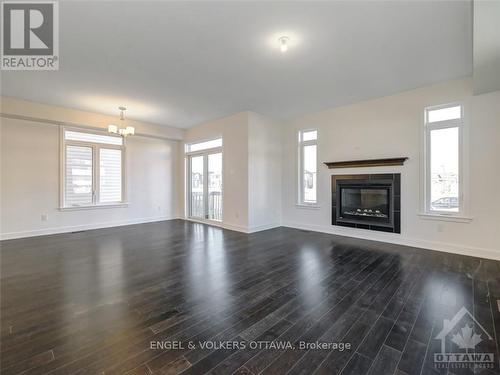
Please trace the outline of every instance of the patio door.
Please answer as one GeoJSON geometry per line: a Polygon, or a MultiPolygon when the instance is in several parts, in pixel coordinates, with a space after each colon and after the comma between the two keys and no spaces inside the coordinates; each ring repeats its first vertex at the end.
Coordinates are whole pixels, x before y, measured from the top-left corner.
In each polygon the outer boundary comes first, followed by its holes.
{"type": "Polygon", "coordinates": [[[188,156],[188,201],[189,209],[188,216],[193,219],[213,221],[222,221],[222,151],[212,152],[208,151],[206,152],[198,153],[188,156]]]}

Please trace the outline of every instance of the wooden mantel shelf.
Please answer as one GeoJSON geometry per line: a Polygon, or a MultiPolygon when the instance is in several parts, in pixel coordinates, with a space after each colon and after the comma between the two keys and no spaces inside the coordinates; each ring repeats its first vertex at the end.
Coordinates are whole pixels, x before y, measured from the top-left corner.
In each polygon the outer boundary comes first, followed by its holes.
{"type": "Polygon", "coordinates": [[[349,161],[327,162],[323,163],[328,166],[329,169],[338,168],[343,168],[366,167],[371,167],[394,166],[399,166],[404,164],[408,157],[401,157],[397,158],[376,159],[360,160],[349,161]]]}

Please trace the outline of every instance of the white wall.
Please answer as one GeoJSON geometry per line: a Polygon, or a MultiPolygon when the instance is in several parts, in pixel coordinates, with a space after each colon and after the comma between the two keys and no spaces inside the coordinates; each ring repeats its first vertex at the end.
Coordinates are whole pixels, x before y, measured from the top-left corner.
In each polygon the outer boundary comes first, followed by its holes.
{"type": "Polygon", "coordinates": [[[500,1],[482,1],[477,0],[473,2],[474,29],[473,30],[473,76],[474,94],[480,94],[500,90],[500,28],[499,24],[500,14],[500,1]]]}
{"type": "Polygon", "coordinates": [[[248,139],[249,148],[248,152],[249,158],[248,166],[249,198],[249,232],[280,226],[281,221],[281,178],[282,125],[254,112],[249,112],[248,139]]]}
{"type": "Polygon", "coordinates": [[[283,225],[397,243],[500,259],[500,201],[497,196],[500,183],[500,91],[472,97],[472,81],[464,79],[418,89],[391,96],[320,112],[292,121],[284,127],[283,178],[283,225]],[[470,215],[474,219],[469,223],[462,223],[424,219],[418,215],[421,210],[421,164],[423,111],[426,106],[448,103],[457,101],[464,102],[469,132],[470,162],[470,215]],[[402,175],[402,235],[331,226],[331,214],[330,182],[332,174],[378,173],[399,171],[402,175]],[[318,168],[318,197],[319,209],[304,209],[296,206],[297,188],[297,131],[306,128],[319,128],[318,168]],[[402,167],[386,168],[361,168],[329,170],[321,162],[392,157],[408,156],[409,160],[402,167]]]}
{"type": "MultiPolygon", "coordinates": [[[[69,108],[42,104],[10,97],[0,96],[0,111],[2,115],[7,115],[17,117],[26,117],[38,119],[42,122],[56,122],[77,125],[82,125],[105,130],[110,123],[116,124],[118,119],[118,115],[112,116],[96,113],[77,110],[69,108]]],[[[136,134],[176,140],[182,140],[184,136],[184,130],[167,126],[142,122],[131,119],[126,119],[127,124],[135,127],[136,134]]]]}
{"type": "MultiPolygon", "coordinates": [[[[207,122],[186,130],[185,137],[185,143],[207,140],[219,137],[223,137],[223,225],[228,228],[242,231],[246,231],[248,227],[248,112],[242,112],[231,116],[207,122]]],[[[180,182],[181,200],[185,210],[185,200],[184,195],[186,179],[183,166],[181,169],[182,175],[180,182]]],[[[180,160],[184,166],[184,153],[182,147],[180,151],[180,160]]]]}
{"type": "MultiPolygon", "coordinates": [[[[280,226],[281,206],[281,130],[280,124],[254,112],[247,111],[223,118],[204,123],[187,130],[185,134],[185,143],[189,143],[223,137],[223,227],[245,232],[250,232],[280,226]]],[[[183,173],[182,184],[179,190],[184,192],[186,179],[183,173]]],[[[179,198],[184,202],[184,194],[179,198]]],[[[185,155],[180,154],[182,160],[185,155]]]]}
{"type": "MultiPolygon", "coordinates": [[[[2,239],[103,227],[175,218],[177,209],[176,178],[178,141],[140,136],[129,137],[126,141],[126,165],[128,201],[128,207],[112,208],[95,208],[86,210],[66,211],[59,211],[60,172],[60,139],[59,126],[43,122],[43,118],[57,119],[99,127],[100,122],[105,120],[101,115],[47,106],[41,106],[45,111],[40,111],[37,104],[26,102],[20,104],[16,102],[16,113],[38,117],[40,121],[0,117],[1,151],[0,149],[1,165],[0,183],[1,191],[1,217],[0,227],[2,239]],[[48,221],[42,221],[42,214],[48,214],[48,221]]],[[[166,128],[157,129],[156,137],[166,131],[169,135],[178,136],[177,129],[166,128]]],[[[2,105],[2,113],[12,113],[13,106],[2,105]]],[[[146,123],[140,127],[142,133],[152,130],[146,123]]]]}
{"type": "Polygon", "coordinates": [[[202,124],[186,131],[160,126],[134,122],[135,127],[148,137],[137,136],[127,139],[127,160],[129,207],[62,212],[58,210],[59,202],[59,127],[42,120],[76,123],[103,128],[114,118],[108,116],[2,98],[2,114],[15,114],[17,119],[1,117],[1,235],[5,238],[115,225],[185,216],[185,180],[184,147],[179,138],[191,143],[223,136],[224,226],[230,229],[253,231],[281,224],[288,226],[492,258],[500,259],[500,202],[498,195],[500,176],[500,91],[473,96],[471,79],[462,79],[324,111],[280,124],[253,112],[244,112],[202,124]],[[465,104],[468,147],[470,223],[428,220],[420,217],[422,182],[421,173],[423,110],[426,106],[461,101],[465,104]],[[331,226],[330,178],[332,174],[379,173],[402,172],[402,235],[331,226]],[[410,158],[403,167],[330,170],[319,164],[318,191],[319,209],[305,209],[297,207],[297,131],[306,128],[319,128],[319,162],[329,161],[406,156],[410,158]],[[49,216],[48,222],[42,222],[41,217],[46,212],[49,216]]]}

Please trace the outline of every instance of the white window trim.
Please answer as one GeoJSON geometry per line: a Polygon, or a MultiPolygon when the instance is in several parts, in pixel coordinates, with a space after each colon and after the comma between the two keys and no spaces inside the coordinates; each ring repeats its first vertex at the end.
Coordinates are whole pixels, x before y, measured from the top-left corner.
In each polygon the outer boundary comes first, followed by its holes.
{"type": "Polygon", "coordinates": [[[123,202],[121,203],[103,203],[96,205],[77,206],[71,207],[61,207],[60,206],[59,211],[68,211],[89,210],[94,209],[115,208],[125,208],[129,206],[129,202],[123,202]]]}
{"type": "Polygon", "coordinates": [[[223,137],[221,136],[217,136],[217,137],[187,142],[184,145],[184,151],[186,156],[194,155],[198,154],[202,154],[208,151],[213,152],[222,151],[224,144],[223,137]],[[192,145],[195,144],[208,142],[217,140],[221,139],[222,146],[213,147],[195,151],[187,151],[187,147],[192,145]]]}
{"type": "Polygon", "coordinates": [[[422,151],[423,177],[423,198],[421,206],[422,211],[418,214],[421,219],[446,221],[468,223],[473,219],[468,214],[469,209],[468,180],[468,111],[465,104],[461,102],[454,102],[445,104],[427,107],[424,109],[422,151]],[[431,157],[429,148],[430,142],[430,134],[432,130],[452,128],[457,126],[459,133],[459,166],[458,170],[459,176],[459,208],[458,212],[454,212],[434,210],[430,210],[430,188],[431,184],[430,171],[430,167],[431,157]],[[462,118],[428,123],[428,112],[434,110],[446,108],[456,106],[461,106],[461,117],[462,118]]]}
{"type": "Polygon", "coordinates": [[[298,137],[298,179],[297,200],[296,207],[301,208],[315,209],[319,209],[320,207],[318,204],[318,182],[319,178],[318,169],[318,146],[319,132],[317,128],[313,128],[309,129],[300,129],[296,135],[295,141],[298,137]],[[316,145],[316,187],[316,202],[304,202],[304,185],[303,162],[304,159],[303,154],[304,147],[311,145],[316,145]],[[317,131],[317,136],[315,140],[311,140],[305,141],[302,140],[302,134],[311,131],[317,131]]]}
{"type": "Polygon", "coordinates": [[[65,140],[65,131],[73,131],[85,133],[114,136],[104,131],[92,130],[83,128],[62,126],[60,128],[60,204],[59,211],[65,211],[82,210],[106,208],[115,208],[126,207],[130,204],[127,200],[126,177],[127,177],[126,168],[126,138],[123,136],[123,144],[119,145],[69,140],[65,140]],[[66,178],[65,168],[66,168],[66,145],[91,147],[93,151],[93,185],[94,189],[93,198],[94,203],[90,205],[74,206],[66,206],[65,198],[66,178]],[[122,200],[119,202],[99,203],[99,173],[95,173],[99,168],[99,152],[100,148],[113,149],[118,149],[122,151],[121,157],[122,167],[122,200]]]}

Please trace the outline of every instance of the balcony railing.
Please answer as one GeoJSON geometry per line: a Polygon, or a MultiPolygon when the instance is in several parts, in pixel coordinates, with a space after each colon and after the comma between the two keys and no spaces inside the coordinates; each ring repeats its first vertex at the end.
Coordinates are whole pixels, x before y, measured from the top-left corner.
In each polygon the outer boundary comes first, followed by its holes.
{"type": "Polygon", "coordinates": [[[206,216],[204,206],[203,192],[191,192],[191,217],[209,219],[209,220],[220,221],[222,220],[222,196],[221,192],[210,192],[208,196],[208,212],[206,216]]]}

